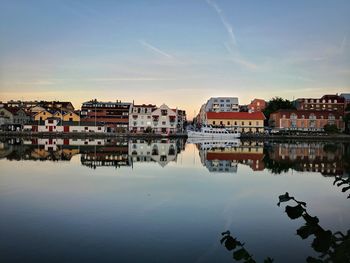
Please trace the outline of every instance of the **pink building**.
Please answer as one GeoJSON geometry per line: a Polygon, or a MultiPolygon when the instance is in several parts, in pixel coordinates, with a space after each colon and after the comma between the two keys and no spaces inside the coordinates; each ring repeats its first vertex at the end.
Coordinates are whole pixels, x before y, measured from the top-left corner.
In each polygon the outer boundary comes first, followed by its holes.
{"type": "Polygon", "coordinates": [[[342,131],[344,130],[344,122],[341,115],[337,112],[324,111],[298,110],[278,110],[270,115],[270,126],[276,129],[281,130],[289,130],[312,131],[323,131],[325,125],[336,125],[339,130],[342,131]]]}

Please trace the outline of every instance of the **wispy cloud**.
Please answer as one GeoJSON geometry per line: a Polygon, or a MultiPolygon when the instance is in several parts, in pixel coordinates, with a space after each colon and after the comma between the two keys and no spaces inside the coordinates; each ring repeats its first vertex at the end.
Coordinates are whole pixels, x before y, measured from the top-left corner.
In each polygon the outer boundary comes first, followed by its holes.
{"type": "Polygon", "coordinates": [[[237,45],[236,38],[233,29],[233,27],[226,17],[221,9],[214,1],[210,0],[206,0],[207,3],[215,10],[219,17],[227,32],[229,36],[231,44],[233,45],[237,45]]]}
{"type": "Polygon", "coordinates": [[[35,80],[31,81],[16,82],[13,84],[20,85],[52,85],[57,84],[53,81],[49,80],[35,80]]]}
{"type": "Polygon", "coordinates": [[[230,55],[230,56],[229,60],[247,69],[251,70],[255,70],[259,67],[257,65],[249,61],[243,57],[240,53],[238,49],[236,38],[233,28],[232,24],[230,23],[224,14],[221,8],[212,0],[206,0],[209,6],[210,6],[214,9],[221,21],[228,35],[229,39],[229,41],[225,42],[224,45],[227,51],[230,55]]]}
{"type": "Polygon", "coordinates": [[[99,82],[105,82],[122,81],[154,81],[171,80],[176,80],[172,78],[167,78],[149,77],[120,77],[118,78],[91,78],[87,79],[88,81],[99,82]]]}
{"type": "Polygon", "coordinates": [[[238,64],[250,70],[257,70],[258,68],[258,66],[254,63],[248,60],[243,58],[239,53],[240,52],[235,52],[232,48],[228,43],[224,43],[224,46],[228,52],[231,56],[229,59],[230,60],[237,64],[238,64]]]}
{"type": "Polygon", "coordinates": [[[172,59],[173,57],[172,55],[158,48],[143,40],[139,40],[139,43],[148,49],[162,56],[167,58],[172,59]]]}
{"type": "Polygon", "coordinates": [[[347,35],[344,35],[343,39],[341,43],[340,49],[340,53],[343,53],[345,46],[346,48],[347,42],[347,35]]]}

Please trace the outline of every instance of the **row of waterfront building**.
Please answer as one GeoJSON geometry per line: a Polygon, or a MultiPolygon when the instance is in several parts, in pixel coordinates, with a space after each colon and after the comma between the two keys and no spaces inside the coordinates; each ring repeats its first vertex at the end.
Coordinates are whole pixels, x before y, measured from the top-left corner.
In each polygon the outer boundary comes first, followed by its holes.
{"type": "Polygon", "coordinates": [[[9,101],[0,105],[0,124],[3,130],[29,130],[35,132],[93,132],[97,133],[110,132],[150,133],[172,135],[170,134],[183,133],[187,122],[185,111],[177,108],[171,108],[164,104],[158,106],[151,104],[138,104],[120,101],[110,102],[104,102],[96,100],[84,102],[79,110],[75,110],[71,102],[63,102],[55,101],[51,102],[43,101],[9,101]]]}
{"type": "MultiPolygon", "coordinates": [[[[95,99],[82,103],[81,109],[75,109],[71,102],[51,101],[10,101],[0,104],[0,129],[13,131],[24,130],[35,132],[86,132],[103,133],[108,132],[127,133],[150,133],[166,135],[185,133],[187,122],[186,111],[178,108],[172,108],[164,104],[157,106],[153,104],[138,104],[120,101],[110,102],[103,102],[95,99]]],[[[300,98],[293,101],[293,106],[286,109],[278,109],[265,115],[265,110],[271,102],[260,99],[253,99],[249,105],[240,105],[238,97],[213,97],[201,106],[198,114],[194,119],[194,126],[198,128],[204,125],[218,126],[235,129],[242,133],[265,133],[266,128],[276,130],[323,131],[326,125],[334,125],[339,131],[344,131],[349,123],[346,119],[350,111],[350,94],[334,95],[325,95],[320,98],[300,98]]]]}
{"type": "Polygon", "coordinates": [[[276,131],[290,130],[305,131],[323,131],[326,125],[333,125],[340,131],[344,131],[347,125],[345,116],[350,113],[350,94],[337,94],[333,95],[325,95],[320,98],[301,98],[297,99],[291,103],[291,107],[287,109],[279,109],[269,113],[269,116],[265,116],[264,111],[269,103],[262,99],[253,99],[249,105],[239,105],[238,97],[214,97],[209,99],[206,103],[202,105],[195,119],[195,123],[197,127],[205,125],[219,126],[228,128],[237,129],[241,132],[260,133],[265,131],[267,127],[276,131]]]}

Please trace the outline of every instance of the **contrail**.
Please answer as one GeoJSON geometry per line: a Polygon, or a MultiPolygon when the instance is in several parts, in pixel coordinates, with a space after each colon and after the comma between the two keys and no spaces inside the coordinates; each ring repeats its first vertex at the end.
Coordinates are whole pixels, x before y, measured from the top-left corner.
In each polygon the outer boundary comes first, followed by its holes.
{"type": "Polygon", "coordinates": [[[214,8],[214,9],[217,13],[227,32],[230,38],[232,44],[234,45],[238,44],[236,42],[236,38],[234,33],[232,25],[230,23],[225,16],[220,8],[214,1],[210,0],[206,0],[207,3],[214,8]]]}
{"type": "Polygon", "coordinates": [[[140,44],[141,44],[152,51],[156,52],[156,53],[161,55],[167,58],[173,58],[173,56],[152,45],[143,40],[139,40],[140,44]]]}

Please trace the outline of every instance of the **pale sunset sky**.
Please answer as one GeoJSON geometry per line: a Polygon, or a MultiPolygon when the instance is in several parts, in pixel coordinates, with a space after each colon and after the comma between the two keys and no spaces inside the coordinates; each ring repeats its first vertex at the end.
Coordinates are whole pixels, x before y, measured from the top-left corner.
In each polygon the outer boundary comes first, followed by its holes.
{"type": "Polygon", "coordinates": [[[292,0],[288,1],[272,0],[124,0],[107,1],[99,0],[0,0],[0,100],[18,99],[27,100],[70,100],[78,109],[82,102],[95,98],[108,101],[119,100],[138,103],[165,104],[187,110],[190,118],[208,98],[214,96],[238,96],[241,104],[249,103],[253,98],[269,99],[275,95],[290,99],[301,97],[319,97],[325,94],[350,92],[350,0],[292,0]]]}

